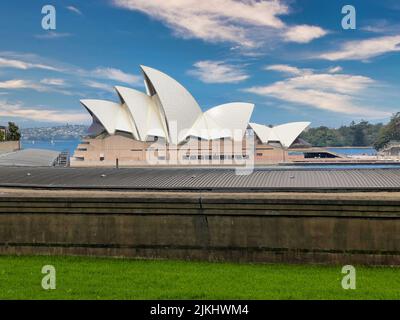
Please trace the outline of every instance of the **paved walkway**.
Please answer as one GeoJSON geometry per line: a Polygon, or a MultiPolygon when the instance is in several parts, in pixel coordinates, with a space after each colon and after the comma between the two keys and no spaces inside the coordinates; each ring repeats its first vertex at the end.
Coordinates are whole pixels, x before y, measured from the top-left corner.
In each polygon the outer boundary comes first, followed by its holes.
{"type": "Polygon", "coordinates": [[[0,166],[25,166],[23,167],[30,166],[41,166],[45,167],[52,166],[54,162],[57,158],[60,152],[56,151],[37,149],[26,149],[22,150],[13,152],[0,154],[0,166]]]}

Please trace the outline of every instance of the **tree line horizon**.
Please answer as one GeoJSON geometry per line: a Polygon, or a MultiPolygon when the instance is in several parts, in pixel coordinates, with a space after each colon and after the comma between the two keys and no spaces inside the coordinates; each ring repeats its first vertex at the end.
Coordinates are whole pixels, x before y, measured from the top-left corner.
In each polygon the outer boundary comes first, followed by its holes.
{"type": "Polygon", "coordinates": [[[362,119],[358,124],[354,120],[348,125],[344,125],[338,128],[330,128],[326,126],[321,126],[309,129],[301,134],[300,137],[315,147],[365,147],[369,146],[373,147],[377,150],[381,150],[390,142],[396,141],[400,143],[400,112],[396,112],[391,118],[389,122],[385,125],[382,123],[372,124],[362,119]]]}

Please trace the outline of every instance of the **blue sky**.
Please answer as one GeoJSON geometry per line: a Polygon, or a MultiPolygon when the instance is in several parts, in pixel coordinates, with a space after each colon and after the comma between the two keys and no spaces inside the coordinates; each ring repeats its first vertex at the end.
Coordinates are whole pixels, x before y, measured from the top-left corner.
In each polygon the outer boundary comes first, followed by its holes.
{"type": "Polygon", "coordinates": [[[266,124],[278,124],[291,121],[311,121],[313,126],[325,125],[335,127],[362,119],[374,122],[386,122],[391,114],[400,110],[400,2],[396,0],[354,0],[350,1],[316,0],[242,0],[109,0],[61,1],[14,0],[0,2],[0,123],[15,121],[22,127],[48,126],[67,123],[90,124],[90,117],[78,101],[84,98],[117,99],[112,86],[122,85],[144,90],[139,64],[144,64],[162,70],[182,83],[193,95],[204,110],[219,104],[236,101],[251,102],[257,104],[251,121],[266,124]],[[56,30],[42,30],[42,7],[49,4],[56,8],[56,30]],[[352,4],[356,10],[356,30],[342,29],[342,6],[352,4]]]}

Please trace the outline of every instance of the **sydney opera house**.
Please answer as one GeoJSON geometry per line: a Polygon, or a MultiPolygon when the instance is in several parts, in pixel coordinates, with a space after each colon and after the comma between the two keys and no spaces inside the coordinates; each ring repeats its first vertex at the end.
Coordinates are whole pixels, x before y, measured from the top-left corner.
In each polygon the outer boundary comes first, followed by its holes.
{"type": "Polygon", "coordinates": [[[300,153],[295,151],[310,146],[298,137],[309,125],[309,122],[294,122],[273,127],[249,122],[254,108],[252,103],[236,102],[219,105],[203,112],[196,100],[181,84],[161,71],[141,65],[144,78],[146,93],[120,86],[115,87],[120,102],[100,100],[82,100],[81,102],[93,118],[93,122],[89,130],[89,134],[77,148],[71,161],[72,166],[103,165],[108,166],[116,164],[121,165],[172,164],[182,165],[195,163],[208,164],[229,164],[251,159],[256,163],[276,163],[288,161],[294,157],[299,157],[300,153]]]}

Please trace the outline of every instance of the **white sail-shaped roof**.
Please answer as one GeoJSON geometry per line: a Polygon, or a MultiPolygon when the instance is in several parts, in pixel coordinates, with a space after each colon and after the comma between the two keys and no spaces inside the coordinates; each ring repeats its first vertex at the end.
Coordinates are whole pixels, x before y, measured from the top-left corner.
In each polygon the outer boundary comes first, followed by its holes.
{"type": "Polygon", "coordinates": [[[120,99],[120,103],[100,100],[82,100],[81,102],[93,117],[92,131],[99,132],[103,127],[111,136],[118,131],[130,132],[136,140],[147,141],[150,136],[155,136],[163,138],[169,143],[178,144],[192,136],[207,140],[223,138],[242,139],[249,125],[263,143],[278,142],[285,148],[290,147],[303,130],[311,123],[307,122],[297,122],[285,124],[271,128],[266,126],[253,123],[248,124],[254,108],[254,104],[237,102],[224,104],[212,108],[203,113],[193,96],[178,82],[162,72],[146,66],[141,66],[145,80],[146,93],[120,86],[115,87],[120,99]]]}
{"type": "Polygon", "coordinates": [[[192,127],[186,132],[186,137],[196,137],[207,140],[211,140],[215,139],[228,137],[230,135],[227,133],[222,131],[220,127],[212,118],[207,116],[205,112],[198,117],[198,118],[192,127]]]}
{"type": "Polygon", "coordinates": [[[212,118],[219,128],[229,132],[232,139],[242,139],[247,127],[254,108],[254,104],[246,103],[241,103],[230,103],[217,106],[208,110],[203,114],[208,118],[212,118]],[[236,130],[239,135],[234,135],[236,130]]]}
{"type": "Polygon", "coordinates": [[[229,103],[214,107],[199,116],[192,128],[188,131],[187,136],[199,137],[203,139],[208,139],[229,138],[237,140],[242,139],[244,135],[254,107],[254,105],[249,103],[229,103]]]}
{"type": "Polygon", "coordinates": [[[123,104],[120,108],[119,113],[117,117],[116,130],[119,131],[123,131],[128,133],[132,133],[132,135],[136,138],[134,139],[139,139],[138,133],[131,114],[126,104],[123,104]]]}
{"type": "Polygon", "coordinates": [[[87,99],[85,100],[81,100],[81,103],[88,109],[90,113],[94,114],[97,119],[103,126],[109,134],[114,134],[118,130],[132,133],[136,140],[138,138],[136,134],[135,126],[132,122],[130,114],[127,109],[117,103],[109,101],[101,100],[87,99]]]}
{"type": "Polygon", "coordinates": [[[144,66],[141,67],[145,76],[145,81],[147,89],[147,92],[153,95],[157,94],[161,104],[162,110],[161,115],[165,115],[168,127],[173,121],[178,134],[171,134],[169,137],[172,143],[176,144],[185,139],[184,130],[189,130],[194,124],[198,118],[202,113],[201,108],[191,94],[178,82],[164,73],[152,68],[144,66]]]}
{"type": "Polygon", "coordinates": [[[280,139],[281,144],[286,148],[290,147],[297,138],[310,124],[310,122],[292,122],[294,123],[290,123],[284,124],[274,127],[274,131],[280,139]]]}
{"type": "Polygon", "coordinates": [[[272,128],[269,127],[264,125],[253,123],[249,123],[249,125],[253,130],[254,132],[258,137],[261,141],[263,143],[268,143],[272,134],[272,128]]]}
{"type": "Polygon", "coordinates": [[[139,91],[129,88],[117,86],[115,88],[121,98],[123,104],[125,103],[133,117],[133,121],[136,127],[138,134],[139,140],[145,141],[149,135],[155,135],[156,132],[158,136],[164,137],[168,136],[163,127],[160,114],[157,109],[158,109],[155,103],[151,98],[151,97],[139,91]]]}
{"type": "Polygon", "coordinates": [[[279,142],[284,148],[289,148],[297,138],[310,124],[310,122],[294,122],[276,126],[271,128],[267,126],[254,123],[249,123],[249,127],[250,126],[261,141],[263,143],[275,142],[279,142]]]}

